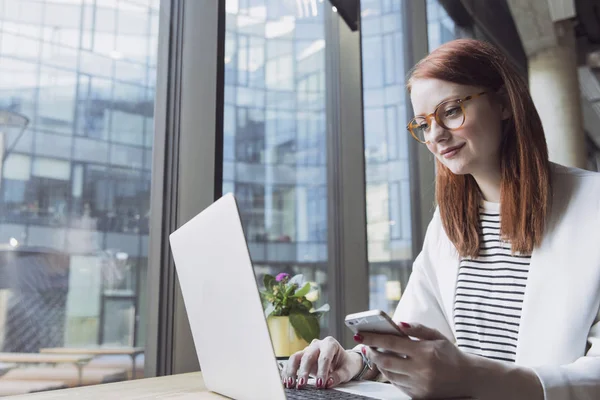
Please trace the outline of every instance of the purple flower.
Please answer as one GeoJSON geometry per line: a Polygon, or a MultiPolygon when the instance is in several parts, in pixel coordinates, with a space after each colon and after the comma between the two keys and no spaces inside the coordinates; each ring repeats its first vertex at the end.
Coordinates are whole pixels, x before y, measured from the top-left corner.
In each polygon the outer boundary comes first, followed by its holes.
{"type": "Polygon", "coordinates": [[[283,281],[284,279],[289,278],[290,275],[286,273],[279,273],[276,277],[276,281],[279,282],[283,281]]]}

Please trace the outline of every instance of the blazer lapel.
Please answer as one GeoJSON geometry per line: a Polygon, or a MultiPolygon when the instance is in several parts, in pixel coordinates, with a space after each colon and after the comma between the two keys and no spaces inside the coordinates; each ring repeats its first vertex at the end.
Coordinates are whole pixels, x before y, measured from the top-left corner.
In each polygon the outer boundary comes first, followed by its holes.
{"type": "Polygon", "coordinates": [[[444,260],[444,265],[439,270],[439,278],[440,280],[439,285],[440,297],[442,301],[442,307],[447,321],[452,333],[455,338],[454,315],[454,306],[456,285],[460,260],[455,250],[454,249],[454,254],[448,256],[444,258],[440,258],[440,260],[444,260]]]}
{"type": "Polygon", "coordinates": [[[532,363],[538,361],[538,349],[543,348],[537,342],[544,333],[540,331],[548,326],[544,324],[540,324],[536,311],[536,299],[548,298],[544,294],[545,288],[548,287],[544,282],[544,277],[541,272],[540,264],[544,264],[543,252],[541,256],[539,250],[534,250],[531,257],[526,289],[522,306],[516,355],[516,363],[520,365],[533,366],[532,363]]]}
{"type": "MultiPolygon", "coordinates": [[[[585,277],[577,276],[569,266],[577,263],[577,259],[573,256],[557,250],[561,244],[545,242],[540,248],[533,251],[530,266],[522,309],[517,347],[516,363],[524,366],[553,365],[560,361],[568,360],[574,351],[583,349],[575,349],[569,339],[572,331],[579,329],[574,322],[588,310],[583,309],[577,310],[575,306],[579,294],[570,291],[576,287],[585,287],[585,277]]],[[[579,250],[574,247],[575,253],[579,250]]]]}

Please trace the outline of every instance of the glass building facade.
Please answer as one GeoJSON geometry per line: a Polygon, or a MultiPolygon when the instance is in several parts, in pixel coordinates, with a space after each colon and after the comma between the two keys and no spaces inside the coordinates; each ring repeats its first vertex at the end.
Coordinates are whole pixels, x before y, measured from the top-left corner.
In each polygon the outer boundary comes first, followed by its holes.
{"type": "Polygon", "coordinates": [[[144,346],[144,312],[153,134],[153,123],[159,0],[0,0],[0,131],[2,158],[0,188],[0,247],[2,254],[0,300],[0,343],[3,352],[36,352],[45,347],[105,344],[128,346],[144,346]]]}
{"type": "MultiPolygon", "coordinates": [[[[368,253],[370,286],[369,304],[371,309],[380,309],[392,314],[395,309],[410,276],[413,260],[416,256],[413,252],[411,202],[411,186],[409,154],[409,141],[413,140],[407,130],[406,81],[407,74],[404,47],[407,40],[403,31],[403,1],[363,0],[361,4],[362,61],[366,176],[368,253]]],[[[427,27],[430,51],[454,37],[454,25],[438,1],[430,0],[427,4],[427,27]]]]}
{"type": "MultiPolygon", "coordinates": [[[[324,1],[227,0],[226,12],[224,143],[224,175],[223,192],[234,192],[239,202],[246,233],[259,282],[264,273],[302,273],[319,287],[322,300],[327,299],[327,230],[327,164],[326,61],[325,8],[330,6],[324,1]]],[[[367,213],[368,257],[370,268],[370,307],[393,312],[410,274],[412,265],[411,210],[408,144],[410,137],[406,131],[405,82],[402,1],[362,0],[361,5],[361,25],[367,213]]],[[[428,1],[427,8],[431,49],[453,37],[453,24],[437,1],[428,1]]]]}
{"type": "Polygon", "coordinates": [[[273,0],[233,1],[227,0],[226,13],[224,140],[223,192],[234,192],[238,201],[257,278],[261,281],[265,273],[276,274],[280,272],[302,274],[319,289],[312,294],[318,304],[327,300],[327,159],[325,98],[326,94],[325,57],[326,50],[324,8],[328,4],[322,1],[298,2],[273,0]]]}

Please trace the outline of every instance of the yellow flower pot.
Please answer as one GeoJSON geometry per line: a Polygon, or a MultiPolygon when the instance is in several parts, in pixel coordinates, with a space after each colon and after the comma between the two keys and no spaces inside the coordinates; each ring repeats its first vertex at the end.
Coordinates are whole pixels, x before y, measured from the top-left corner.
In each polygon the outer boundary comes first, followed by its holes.
{"type": "Polygon", "coordinates": [[[277,357],[288,357],[292,354],[303,349],[308,346],[308,343],[297,335],[289,320],[289,316],[270,316],[267,320],[268,327],[270,334],[274,350],[277,357]]]}

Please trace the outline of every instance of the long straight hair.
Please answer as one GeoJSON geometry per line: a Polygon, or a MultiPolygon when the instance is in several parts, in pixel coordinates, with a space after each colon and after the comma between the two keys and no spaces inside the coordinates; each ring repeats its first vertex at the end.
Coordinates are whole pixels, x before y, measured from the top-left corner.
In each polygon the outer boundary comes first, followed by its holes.
{"type": "MultiPolygon", "coordinates": [[[[503,91],[511,111],[511,118],[503,123],[503,138],[501,146],[501,195],[500,199],[501,229],[501,239],[511,241],[512,253],[530,254],[542,241],[551,192],[550,169],[547,146],[542,124],[528,90],[527,84],[507,58],[498,49],[486,42],[470,39],[459,39],[444,44],[417,63],[411,72],[407,87],[410,92],[414,80],[433,78],[458,84],[483,87],[494,92],[503,91]]],[[[437,159],[436,196],[444,229],[462,257],[477,258],[481,244],[478,209],[482,195],[472,175],[455,175],[437,159]]]]}

